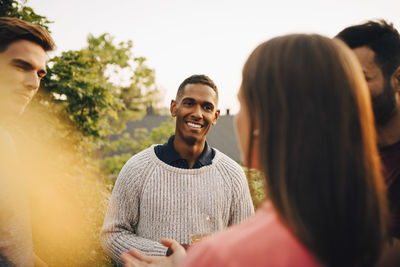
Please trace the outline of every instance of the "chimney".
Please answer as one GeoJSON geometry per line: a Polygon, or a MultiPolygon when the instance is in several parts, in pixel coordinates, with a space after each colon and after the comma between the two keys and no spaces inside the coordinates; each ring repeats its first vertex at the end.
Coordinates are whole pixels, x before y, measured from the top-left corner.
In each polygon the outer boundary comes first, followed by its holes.
{"type": "Polygon", "coordinates": [[[153,115],[154,113],[152,105],[152,103],[150,103],[148,107],[147,105],[146,111],[146,115],[153,115]]]}

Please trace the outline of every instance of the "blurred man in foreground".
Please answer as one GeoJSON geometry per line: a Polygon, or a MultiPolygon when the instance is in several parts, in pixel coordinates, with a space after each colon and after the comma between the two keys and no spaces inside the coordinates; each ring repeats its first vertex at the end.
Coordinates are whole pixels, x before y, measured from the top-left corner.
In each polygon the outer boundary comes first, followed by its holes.
{"type": "Polygon", "coordinates": [[[22,113],[39,88],[41,78],[46,74],[46,52],[54,49],[54,41],[46,30],[39,26],[14,18],[0,17],[0,24],[0,148],[0,238],[0,252],[4,262],[8,261],[9,266],[41,266],[45,264],[33,253],[32,236],[29,213],[28,197],[25,191],[25,184],[20,178],[17,172],[23,166],[23,162],[18,162],[13,140],[5,127],[22,113]]]}

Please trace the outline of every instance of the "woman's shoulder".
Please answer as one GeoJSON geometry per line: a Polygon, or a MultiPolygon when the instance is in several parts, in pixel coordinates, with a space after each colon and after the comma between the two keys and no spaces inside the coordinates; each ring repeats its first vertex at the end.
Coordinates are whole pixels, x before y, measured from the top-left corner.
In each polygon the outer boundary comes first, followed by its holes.
{"type": "Polygon", "coordinates": [[[191,266],[195,263],[196,266],[266,266],[318,266],[317,262],[311,254],[291,233],[284,224],[282,224],[270,203],[266,202],[256,213],[256,214],[247,221],[232,227],[205,240],[192,248],[189,252],[184,266],[191,266]]]}

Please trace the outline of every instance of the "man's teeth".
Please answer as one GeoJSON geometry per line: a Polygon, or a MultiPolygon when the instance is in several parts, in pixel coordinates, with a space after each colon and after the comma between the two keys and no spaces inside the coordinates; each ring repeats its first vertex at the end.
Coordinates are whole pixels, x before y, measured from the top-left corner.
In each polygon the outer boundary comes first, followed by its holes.
{"type": "Polygon", "coordinates": [[[200,128],[203,126],[189,122],[187,122],[187,125],[194,128],[200,128]]]}

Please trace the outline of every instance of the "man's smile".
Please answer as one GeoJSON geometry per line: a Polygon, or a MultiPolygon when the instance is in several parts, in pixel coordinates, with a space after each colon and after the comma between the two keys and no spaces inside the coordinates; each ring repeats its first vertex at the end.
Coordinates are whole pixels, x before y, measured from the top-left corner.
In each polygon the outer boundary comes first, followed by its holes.
{"type": "Polygon", "coordinates": [[[192,122],[186,122],[186,123],[189,127],[197,129],[201,129],[203,126],[204,128],[204,126],[198,123],[192,122]]]}

